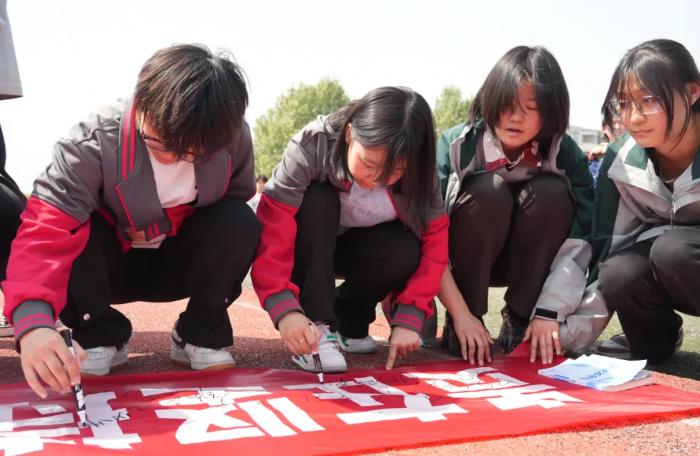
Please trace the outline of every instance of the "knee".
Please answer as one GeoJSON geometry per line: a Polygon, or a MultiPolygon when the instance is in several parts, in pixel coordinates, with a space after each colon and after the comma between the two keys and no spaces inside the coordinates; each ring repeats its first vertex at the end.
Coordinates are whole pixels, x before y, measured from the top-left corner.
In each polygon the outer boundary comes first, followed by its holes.
{"type": "Polygon", "coordinates": [[[635,302],[629,297],[638,293],[645,293],[649,292],[649,285],[645,279],[644,271],[627,261],[623,255],[617,255],[609,258],[599,265],[599,288],[600,292],[603,296],[609,311],[624,311],[628,303],[635,302]]]}
{"type": "Polygon", "coordinates": [[[387,247],[386,253],[386,257],[390,264],[386,265],[387,269],[398,277],[410,276],[417,269],[421,256],[421,248],[419,240],[408,229],[402,229],[401,233],[393,238],[387,247]]]}
{"type": "Polygon", "coordinates": [[[309,186],[304,194],[303,200],[299,210],[299,214],[313,214],[317,218],[319,214],[331,216],[339,217],[340,209],[340,202],[338,197],[337,190],[327,183],[322,183],[314,181],[309,186]]]}
{"type": "Polygon", "coordinates": [[[700,257],[700,250],[698,242],[692,242],[691,236],[695,236],[696,239],[700,239],[700,229],[688,227],[679,227],[665,232],[654,241],[651,248],[649,257],[651,265],[656,275],[662,277],[666,274],[680,271],[684,271],[696,264],[696,259],[700,257]]]}
{"type": "Polygon", "coordinates": [[[511,217],[513,209],[513,199],[507,182],[498,175],[490,173],[483,173],[470,177],[463,182],[461,192],[458,197],[455,209],[452,214],[451,219],[458,224],[464,222],[475,229],[492,227],[496,224],[507,224],[511,217]]]}
{"type": "Polygon", "coordinates": [[[225,198],[211,208],[209,215],[211,219],[209,226],[214,228],[223,241],[228,240],[237,246],[244,245],[249,245],[257,247],[261,231],[261,227],[252,209],[244,201],[234,198],[225,198]]]}
{"type": "Polygon", "coordinates": [[[517,196],[518,202],[530,215],[549,218],[553,217],[557,218],[565,216],[569,219],[573,216],[574,206],[568,185],[562,178],[551,173],[541,173],[528,181],[517,196]]]}

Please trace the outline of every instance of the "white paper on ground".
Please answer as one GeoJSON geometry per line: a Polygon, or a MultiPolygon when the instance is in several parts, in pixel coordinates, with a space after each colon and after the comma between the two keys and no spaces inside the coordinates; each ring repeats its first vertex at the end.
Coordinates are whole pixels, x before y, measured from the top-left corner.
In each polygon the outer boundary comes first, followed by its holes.
{"type": "Polygon", "coordinates": [[[642,371],[646,364],[646,360],[629,361],[592,354],[594,355],[583,355],[576,359],[568,359],[556,366],[539,370],[538,374],[551,378],[595,389],[602,390],[642,378],[648,375],[648,371],[642,371]]]}

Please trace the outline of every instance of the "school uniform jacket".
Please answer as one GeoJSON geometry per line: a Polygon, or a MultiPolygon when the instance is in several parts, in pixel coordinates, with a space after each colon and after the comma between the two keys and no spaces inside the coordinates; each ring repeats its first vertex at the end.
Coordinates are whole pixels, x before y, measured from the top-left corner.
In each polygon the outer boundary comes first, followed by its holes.
{"type": "MultiPolygon", "coordinates": [[[[291,311],[303,312],[299,303],[299,289],[290,279],[293,268],[296,231],[295,215],[301,205],[306,190],[312,181],[328,182],[340,191],[348,191],[352,182],[342,180],[331,160],[336,136],[330,132],[324,116],[320,116],[305,127],[290,140],[282,160],[273,171],[273,177],[266,186],[257,209],[257,216],[263,227],[257,257],[253,264],[251,277],[261,303],[267,311],[276,326],[281,317],[291,311]]],[[[431,301],[439,291],[441,277],[447,264],[448,252],[447,234],[448,220],[444,210],[436,176],[433,203],[429,213],[427,229],[422,229],[419,222],[409,210],[407,198],[392,187],[387,190],[401,222],[411,230],[421,241],[421,257],[417,268],[402,291],[395,293],[396,310],[390,323],[394,326],[402,326],[420,332],[425,317],[432,314],[431,301]]]]}
{"type": "Polygon", "coordinates": [[[73,261],[82,252],[89,238],[91,215],[98,210],[114,227],[125,252],[131,246],[125,230],[143,231],[147,241],[165,233],[169,236],[176,235],[184,220],[199,207],[210,205],[227,195],[247,201],[255,192],[252,142],[248,126],[244,124],[228,147],[203,164],[195,164],[197,198],[194,204],[163,209],[159,200],[148,152],[135,125],[135,109],[131,100],[121,100],[113,105],[99,110],[72,128],[69,137],[59,140],[54,147],[52,162],[35,182],[33,192],[22,215],[22,222],[13,245],[3,289],[5,296],[5,315],[13,320],[17,341],[23,332],[40,326],[53,327],[55,319],[66,304],[67,286],[73,261]]]}
{"type": "Polygon", "coordinates": [[[696,152],[694,160],[690,167],[675,180],[672,192],[667,188],[656,172],[648,153],[653,150],[640,147],[628,133],[607,147],[598,180],[592,230],[593,259],[584,301],[592,302],[597,306],[606,306],[598,287],[598,267],[601,262],[623,249],[630,247],[639,242],[650,240],[677,226],[700,226],[700,149],[696,152]]]}
{"type": "MultiPolygon", "coordinates": [[[[598,320],[601,310],[581,309],[581,301],[587,281],[587,272],[592,255],[590,236],[594,194],[592,178],[588,169],[588,161],[572,138],[565,135],[553,140],[547,158],[543,157],[539,172],[548,172],[560,177],[568,184],[576,210],[569,237],[562,244],[553,261],[547,278],[532,313],[533,317],[555,320],[560,323],[560,340],[563,347],[573,351],[582,345],[587,344],[591,319],[598,320]]],[[[461,184],[466,176],[485,171],[476,168],[475,156],[479,139],[485,127],[480,123],[475,126],[461,124],[446,131],[439,139],[437,148],[438,154],[438,171],[448,213],[453,209],[461,184]]],[[[602,308],[603,319],[607,318],[607,312],[602,308]]]]}

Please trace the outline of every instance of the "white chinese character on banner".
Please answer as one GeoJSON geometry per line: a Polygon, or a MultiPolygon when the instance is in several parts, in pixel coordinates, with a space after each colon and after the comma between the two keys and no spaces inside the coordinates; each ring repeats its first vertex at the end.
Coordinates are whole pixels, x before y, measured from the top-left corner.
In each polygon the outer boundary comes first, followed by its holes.
{"type": "MultiPolygon", "coordinates": [[[[45,443],[75,445],[76,441],[67,439],[61,440],[55,438],[69,436],[80,436],[81,430],[76,426],[77,418],[72,412],[68,412],[61,406],[57,404],[43,403],[31,405],[41,416],[35,418],[19,419],[13,419],[13,410],[20,407],[31,407],[27,401],[20,403],[0,405],[0,449],[4,450],[6,456],[20,455],[43,450],[45,443]],[[47,429],[23,431],[16,430],[27,427],[45,427],[47,429]]],[[[81,439],[85,445],[93,445],[108,449],[132,449],[130,444],[142,442],[138,434],[124,434],[118,423],[129,418],[125,409],[113,410],[107,402],[115,397],[114,391],[86,395],[86,407],[88,418],[89,430],[94,436],[81,439]]]]}
{"type": "Polygon", "coordinates": [[[141,389],[144,396],[150,396],[183,392],[191,392],[192,394],[160,400],[159,404],[163,406],[206,405],[211,407],[204,409],[164,409],[156,410],[156,414],[159,418],[185,420],[176,430],[176,439],[182,444],[187,444],[238,439],[240,438],[269,436],[278,437],[296,435],[296,431],[279,418],[278,413],[290,424],[303,432],[325,430],[306,413],[286,398],[272,398],[264,401],[256,400],[239,401],[239,399],[271,394],[261,386],[246,387],[180,388],[141,389]],[[228,415],[237,410],[243,411],[253,423],[228,415]],[[216,426],[222,430],[208,432],[209,425],[216,426]]]}
{"type": "Polygon", "coordinates": [[[382,396],[399,396],[403,398],[404,407],[394,408],[387,407],[378,409],[359,412],[341,413],[336,415],[347,424],[354,424],[416,418],[423,422],[428,422],[447,419],[445,414],[452,413],[464,414],[469,412],[455,404],[436,406],[431,404],[428,396],[422,393],[414,394],[407,393],[397,388],[380,382],[373,377],[369,377],[357,378],[353,381],[335,383],[290,385],[284,388],[296,390],[305,389],[321,389],[324,393],[313,393],[317,398],[324,400],[330,400],[347,399],[363,407],[370,407],[383,406],[384,404],[376,399],[382,396]],[[363,386],[375,391],[371,393],[364,393],[348,390],[347,387],[357,387],[363,386]]]}
{"type": "Polygon", "coordinates": [[[542,384],[532,385],[504,374],[496,372],[494,368],[486,367],[461,370],[455,374],[449,373],[442,373],[438,374],[414,372],[404,374],[406,377],[424,379],[432,386],[448,392],[450,397],[471,399],[486,398],[488,402],[502,410],[510,410],[533,406],[539,406],[546,409],[564,406],[566,402],[582,402],[580,400],[556,391],[546,391],[555,389],[554,386],[542,384]],[[488,377],[491,381],[485,381],[484,377],[488,377]]]}

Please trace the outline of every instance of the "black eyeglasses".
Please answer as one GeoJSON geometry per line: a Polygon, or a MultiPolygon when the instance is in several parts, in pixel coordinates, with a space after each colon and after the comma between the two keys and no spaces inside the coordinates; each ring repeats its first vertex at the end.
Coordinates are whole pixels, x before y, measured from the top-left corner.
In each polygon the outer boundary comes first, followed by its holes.
{"type": "Polygon", "coordinates": [[[148,135],[143,132],[144,118],[143,112],[141,113],[139,133],[147,148],[154,151],[168,153],[178,155],[178,159],[195,164],[200,164],[209,161],[210,157],[202,153],[193,153],[187,152],[183,154],[178,154],[171,149],[166,143],[159,139],[148,135]]]}

